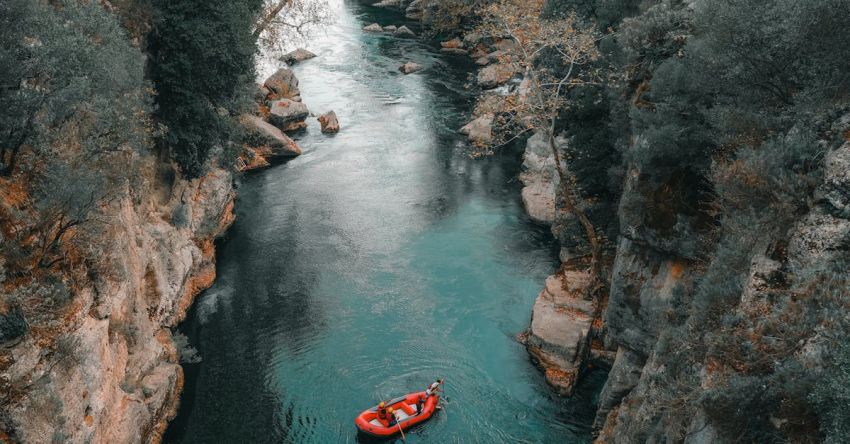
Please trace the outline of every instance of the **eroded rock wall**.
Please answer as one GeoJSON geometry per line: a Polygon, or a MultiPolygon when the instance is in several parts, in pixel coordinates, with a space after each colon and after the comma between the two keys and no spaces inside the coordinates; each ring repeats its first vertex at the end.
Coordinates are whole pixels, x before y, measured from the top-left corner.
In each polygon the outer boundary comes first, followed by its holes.
{"type": "Polygon", "coordinates": [[[230,172],[215,168],[204,177],[191,181],[177,180],[167,184],[151,179],[147,194],[138,201],[128,194],[111,208],[108,232],[111,248],[103,253],[111,262],[114,273],[92,276],[92,284],[75,292],[63,320],[60,337],[51,346],[45,335],[32,332],[2,353],[6,369],[0,376],[5,387],[13,395],[3,412],[3,427],[9,440],[32,443],[62,442],[109,443],[158,442],[167,422],[175,413],[183,381],[183,375],[172,339],[172,328],[183,319],[195,296],[215,279],[214,239],[222,234],[233,221],[234,192],[230,172]]]}

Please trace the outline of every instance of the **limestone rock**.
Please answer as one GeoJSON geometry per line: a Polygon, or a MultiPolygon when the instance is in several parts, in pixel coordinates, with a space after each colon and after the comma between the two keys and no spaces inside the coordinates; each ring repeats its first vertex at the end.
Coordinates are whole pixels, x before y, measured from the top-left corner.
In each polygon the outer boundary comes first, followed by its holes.
{"type": "Polygon", "coordinates": [[[608,378],[599,396],[599,405],[594,423],[594,428],[598,429],[602,427],[610,411],[619,404],[624,397],[638,384],[646,358],[623,347],[619,347],[617,351],[615,360],[613,366],[608,375],[608,378]]]}
{"type": "Polygon", "coordinates": [[[270,102],[270,112],[269,119],[270,123],[284,131],[290,132],[306,128],[306,124],[304,121],[309,115],[309,111],[304,103],[286,99],[281,99],[270,102]]]}
{"type": "Polygon", "coordinates": [[[606,313],[609,336],[619,344],[646,356],[650,353],[660,332],[667,327],[669,310],[674,309],[673,303],[676,294],[687,294],[693,289],[693,268],[687,261],[665,255],[636,243],[622,236],[617,248],[617,255],[613,266],[608,308],[606,313]]]}
{"type": "Polygon", "coordinates": [[[422,70],[423,68],[422,66],[414,62],[408,62],[398,68],[400,69],[398,70],[405,74],[409,74],[422,70]]]}
{"type": "Polygon", "coordinates": [[[416,34],[406,26],[402,25],[393,33],[393,36],[400,38],[412,38],[416,37],[416,34]]]}
{"type": "Polygon", "coordinates": [[[523,204],[529,217],[536,222],[546,225],[552,225],[555,219],[555,207],[556,189],[559,183],[555,165],[554,157],[542,132],[537,132],[526,143],[526,149],[524,153],[523,171],[520,175],[520,179],[525,185],[521,193],[523,204]]]}
{"type": "Polygon", "coordinates": [[[467,136],[469,141],[476,146],[487,146],[493,142],[493,138],[492,127],[494,119],[494,114],[485,114],[473,120],[459,130],[460,133],[467,136]]]}
{"type": "Polygon", "coordinates": [[[330,111],[318,117],[321,127],[321,131],[324,133],[338,133],[340,128],[337,116],[334,111],[330,111]]]}
{"type": "Polygon", "coordinates": [[[554,275],[547,278],[545,287],[535,301],[526,347],[531,355],[546,374],[546,379],[561,395],[570,395],[574,388],[582,364],[590,350],[589,333],[592,326],[593,307],[592,302],[583,298],[586,288],[593,281],[587,271],[567,271],[562,275],[554,275]]]}
{"type": "Polygon", "coordinates": [[[298,102],[301,101],[300,91],[298,87],[299,81],[290,68],[282,68],[265,80],[264,85],[271,93],[268,98],[271,100],[282,99],[287,99],[298,102]]]}
{"type": "Polygon", "coordinates": [[[373,23],[363,28],[363,31],[370,32],[376,32],[378,33],[383,32],[383,28],[378,24],[377,23],[373,23]]]}
{"type": "Polygon", "coordinates": [[[315,54],[303,48],[299,48],[286,54],[279,59],[291,65],[310,59],[317,57],[315,54]]]}

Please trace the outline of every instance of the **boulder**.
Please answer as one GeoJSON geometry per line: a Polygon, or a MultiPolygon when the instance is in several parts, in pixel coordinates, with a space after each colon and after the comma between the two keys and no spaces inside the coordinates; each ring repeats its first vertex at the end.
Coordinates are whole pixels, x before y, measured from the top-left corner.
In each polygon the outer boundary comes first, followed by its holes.
{"type": "Polygon", "coordinates": [[[494,64],[485,67],[480,70],[477,77],[477,82],[482,89],[490,89],[495,88],[507,82],[512,78],[514,73],[512,68],[506,65],[500,64],[494,64]]]}
{"type": "Polygon", "coordinates": [[[363,28],[363,31],[370,32],[383,32],[383,28],[377,23],[373,23],[363,28]]]}
{"type": "Polygon", "coordinates": [[[407,7],[405,11],[405,17],[411,20],[420,20],[423,18],[424,6],[424,0],[413,0],[407,7]]]}
{"type": "Polygon", "coordinates": [[[286,99],[280,99],[270,103],[270,108],[269,121],[275,126],[284,131],[295,131],[306,128],[304,121],[309,115],[309,111],[304,103],[286,99]]]}
{"type": "Polygon", "coordinates": [[[406,26],[403,25],[397,29],[396,30],[393,34],[395,37],[404,38],[412,38],[416,37],[416,34],[406,26]]]}
{"type": "Polygon", "coordinates": [[[405,74],[409,74],[422,70],[423,68],[422,66],[414,62],[408,62],[398,68],[400,69],[398,70],[405,74]]]}
{"type": "Polygon", "coordinates": [[[303,48],[299,48],[286,54],[279,59],[291,65],[310,59],[317,57],[315,54],[303,48]]]}
{"type": "Polygon", "coordinates": [[[381,0],[381,1],[372,5],[374,7],[393,8],[402,6],[401,5],[401,0],[381,0]]]}
{"type": "Polygon", "coordinates": [[[398,29],[397,26],[393,25],[390,25],[383,27],[383,32],[392,34],[393,33],[398,29]]]}
{"type": "Polygon", "coordinates": [[[324,133],[338,133],[340,128],[337,116],[334,111],[330,111],[318,117],[321,127],[321,131],[324,133]]]}
{"type": "Polygon", "coordinates": [[[457,37],[450,40],[441,42],[440,44],[442,48],[449,49],[460,49],[464,48],[464,43],[457,37]]]}
{"type": "Polygon", "coordinates": [[[276,127],[256,116],[250,115],[242,115],[239,120],[252,137],[251,141],[253,146],[263,152],[268,156],[275,157],[291,157],[301,155],[301,149],[295,142],[276,127]]]}
{"type": "Polygon", "coordinates": [[[301,101],[300,91],[298,87],[299,82],[293,71],[288,68],[282,68],[265,80],[264,85],[270,92],[268,99],[272,100],[281,99],[286,99],[298,102],[301,101]]]}
{"type": "Polygon", "coordinates": [[[531,326],[526,341],[527,350],[539,366],[544,370],[547,382],[563,395],[571,395],[577,381],[582,365],[590,350],[589,334],[592,326],[593,312],[593,302],[584,298],[585,289],[593,282],[590,273],[585,271],[567,270],[562,273],[548,277],[544,288],[536,299],[533,309],[531,326]]]}
{"type": "Polygon", "coordinates": [[[473,120],[459,130],[460,133],[466,135],[472,144],[478,146],[486,146],[492,143],[493,141],[492,127],[494,119],[494,114],[485,114],[473,120]]]}

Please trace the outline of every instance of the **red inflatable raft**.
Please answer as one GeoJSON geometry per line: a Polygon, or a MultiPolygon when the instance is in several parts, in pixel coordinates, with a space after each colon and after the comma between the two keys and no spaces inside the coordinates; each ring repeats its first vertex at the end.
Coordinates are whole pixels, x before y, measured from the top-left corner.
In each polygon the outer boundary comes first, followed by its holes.
{"type": "Polygon", "coordinates": [[[434,414],[437,409],[440,394],[435,393],[426,398],[425,392],[416,392],[386,402],[384,407],[392,407],[397,413],[398,423],[390,426],[388,420],[378,419],[377,406],[364,411],[356,418],[355,423],[358,429],[364,433],[376,437],[390,437],[399,433],[400,429],[406,431],[410,428],[427,420],[434,414]],[[420,400],[424,400],[421,412],[416,411],[420,400]]]}

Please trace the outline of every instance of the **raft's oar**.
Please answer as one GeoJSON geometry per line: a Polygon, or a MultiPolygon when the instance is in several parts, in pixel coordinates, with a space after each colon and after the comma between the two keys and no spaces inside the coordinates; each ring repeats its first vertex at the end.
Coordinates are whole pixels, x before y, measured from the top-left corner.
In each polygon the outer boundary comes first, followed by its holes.
{"type": "Polygon", "coordinates": [[[406,442],[406,438],[402,428],[400,424],[400,423],[397,422],[396,426],[397,425],[401,434],[403,442],[406,442]]]}

